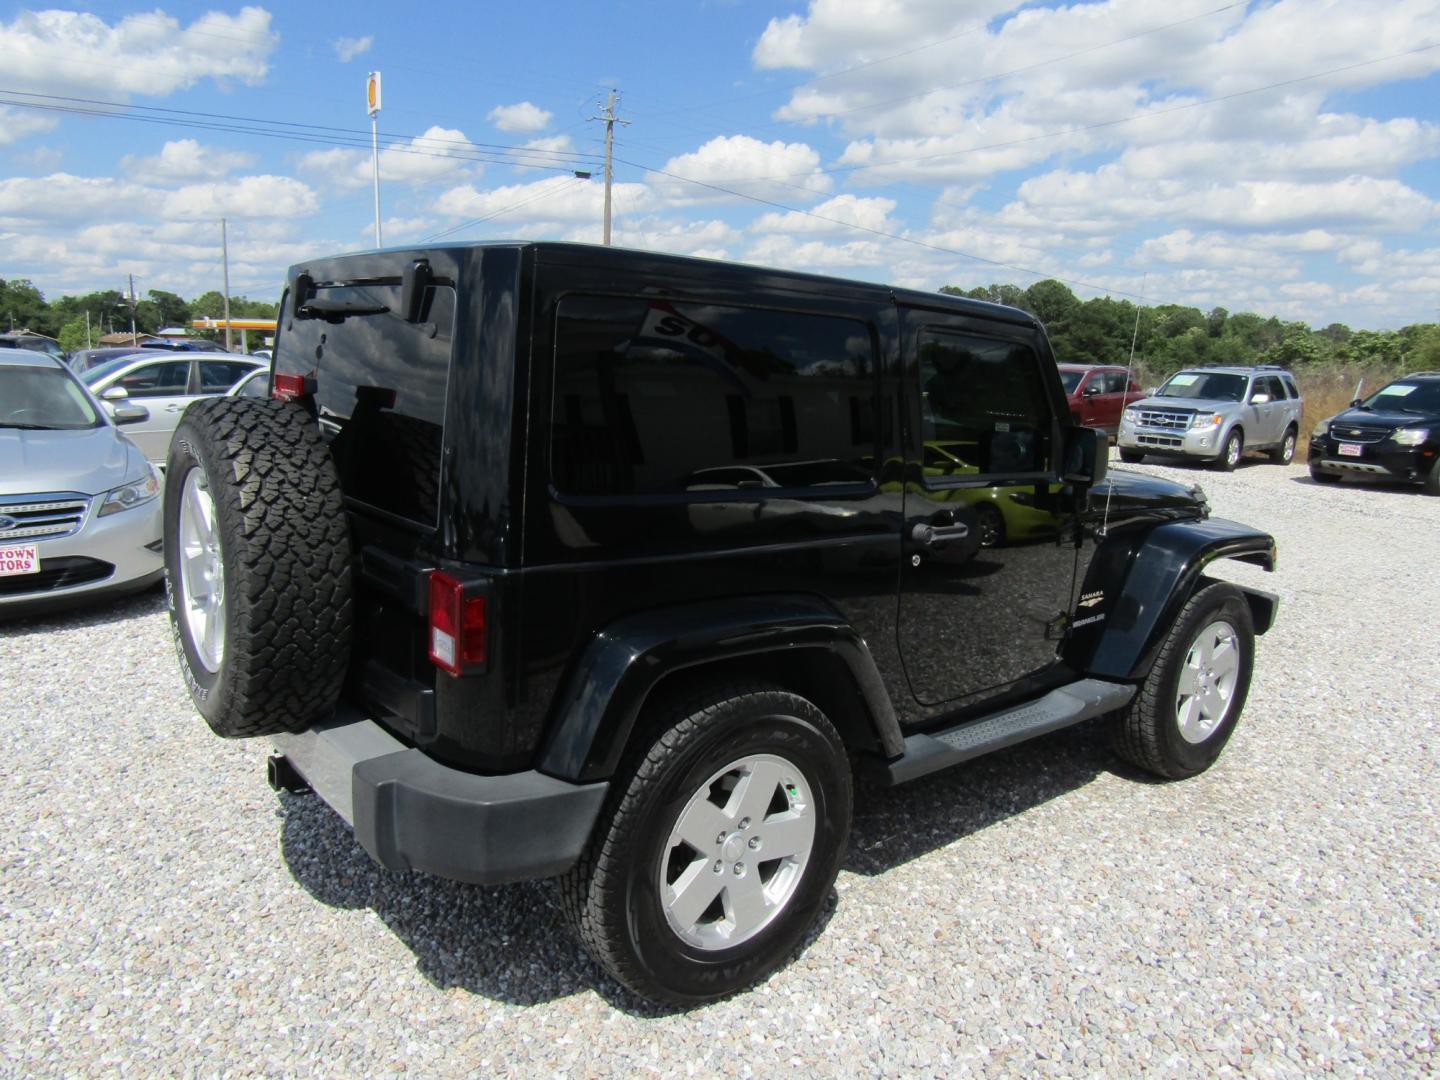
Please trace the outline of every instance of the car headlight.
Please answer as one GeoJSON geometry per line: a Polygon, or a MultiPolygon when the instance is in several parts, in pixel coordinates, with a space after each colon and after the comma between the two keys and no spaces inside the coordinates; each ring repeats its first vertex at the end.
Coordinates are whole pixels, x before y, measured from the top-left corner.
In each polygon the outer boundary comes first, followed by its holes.
{"type": "Polygon", "coordinates": [[[144,479],[112,489],[105,494],[96,516],[104,516],[139,506],[156,498],[160,491],[160,482],[152,467],[144,479]]]}
{"type": "Polygon", "coordinates": [[[1312,432],[1312,437],[1318,438],[1328,435],[1330,429],[1331,419],[1326,419],[1317,422],[1312,432]]]}
{"type": "Polygon", "coordinates": [[[1392,440],[1395,444],[1403,446],[1417,446],[1428,440],[1431,431],[1427,428],[1408,428],[1396,431],[1392,436],[1392,440]]]}
{"type": "Polygon", "coordinates": [[[1138,422],[1138,410],[1128,408],[1123,411],[1123,420],[1127,423],[1133,424],[1138,422]]]}
{"type": "Polygon", "coordinates": [[[1190,426],[1193,429],[1199,429],[1216,427],[1220,425],[1224,422],[1223,416],[1219,414],[1197,414],[1192,418],[1190,426]]]}

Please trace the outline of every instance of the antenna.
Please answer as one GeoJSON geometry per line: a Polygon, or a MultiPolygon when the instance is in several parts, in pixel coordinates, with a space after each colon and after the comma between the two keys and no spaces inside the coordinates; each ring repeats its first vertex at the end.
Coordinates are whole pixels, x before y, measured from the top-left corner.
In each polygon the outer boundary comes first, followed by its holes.
{"type": "MultiPolygon", "coordinates": [[[[1142,306],[1137,303],[1134,327],[1132,333],[1132,343],[1126,369],[1126,381],[1125,392],[1128,392],[1128,388],[1132,379],[1140,319],[1142,306]]],[[[1103,538],[1107,534],[1111,500],[1113,496],[1114,484],[1112,479],[1107,485],[1107,496],[1100,529],[1098,535],[1103,538]]],[[[1142,284],[1139,295],[1144,296],[1148,279],[1148,271],[1142,278],[1142,284]]]]}

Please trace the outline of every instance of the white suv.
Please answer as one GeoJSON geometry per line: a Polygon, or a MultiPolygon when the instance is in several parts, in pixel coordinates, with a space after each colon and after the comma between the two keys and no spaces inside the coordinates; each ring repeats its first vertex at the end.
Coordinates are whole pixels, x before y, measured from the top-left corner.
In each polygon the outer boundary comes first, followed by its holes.
{"type": "Polygon", "coordinates": [[[1129,405],[1122,415],[1117,441],[1123,462],[1140,462],[1147,454],[1205,459],[1224,471],[1234,470],[1245,450],[1268,450],[1271,462],[1284,465],[1293,461],[1303,402],[1292,373],[1277,366],[1265,365],[1253,367],[1230,366],[1185,369],[1170,377],[1154,394],[1129,405]]]}

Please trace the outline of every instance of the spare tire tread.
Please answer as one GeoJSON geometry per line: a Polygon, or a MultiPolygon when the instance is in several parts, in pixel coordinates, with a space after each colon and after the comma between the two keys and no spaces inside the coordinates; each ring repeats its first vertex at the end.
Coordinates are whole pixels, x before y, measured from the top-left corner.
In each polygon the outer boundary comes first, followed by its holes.
{"type": "Polygon", "coordinates": [[[300,730],[333,714],[349,665],[353,618],[350,543],[339,483],[330,453],[312,420],[302,408],[283,402],[223,397],[202,399],[188,408],[172,445],[169,468],[177,483],[188,453],[204,463],[219,521],[229,606],[226,651],[214,691],[195,700],[214,731],[231,738],[300,730]]]}

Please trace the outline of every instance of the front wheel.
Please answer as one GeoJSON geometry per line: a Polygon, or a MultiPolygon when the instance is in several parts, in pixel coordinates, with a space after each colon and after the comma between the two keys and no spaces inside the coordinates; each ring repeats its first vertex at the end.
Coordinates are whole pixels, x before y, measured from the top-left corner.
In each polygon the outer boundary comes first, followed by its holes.
{"type": "Polygon", "coordinates": [[[1234,730],[1248,693],[1254,658],[1254,630],[1250,608],[1242,593],[1232,585],[1216,583],[1200,590],[1187,602],[1166,637],[1150,672],[1119,721],[1114,746],[1122,758],[1165,779],[1182,779],[1201,773],[1215,762],[1234,730]]]}
{"type": "Polygon", "coordinates": [[[1142,462],[1145,456],[1144,452],[1139,450],[1126,448],[1121,447],[1119,451],[1120,457],[1123,463],[1134,464],[1142,462]]]}
{"type": "Polygon", "coordinates": [[[1227,437],[1218,456],[1215,461],[1215,466],[1222,471],[1233,471],[1237,466],[1242,456],[1244,443],[1243,435],[1239,429],[1235,429],[1227,437]]]}
{"type": "Polygon", "coordinates": [[[723,997],[763,979],[787,960],[816,920],[837,875],[850,824],[852,783],[844,744],[825,716],[808,700],[778,688],[710,685],[673,700],[653,713],[656,736],[640,760],[614,783],[608,813],[576,867],[562,880],[562,905],[588,951],[620,982],[645,998],[676,1005],[693,1005],[723,997]]]}
{"type": "Polygon", "coordinates": [[[1338,483],[1341,478],[1339,475],[1322,471],[1312,465],[1310,468],[1310,477],[1314,482],[1322,484],[1329,484],[1338,483]]]}

